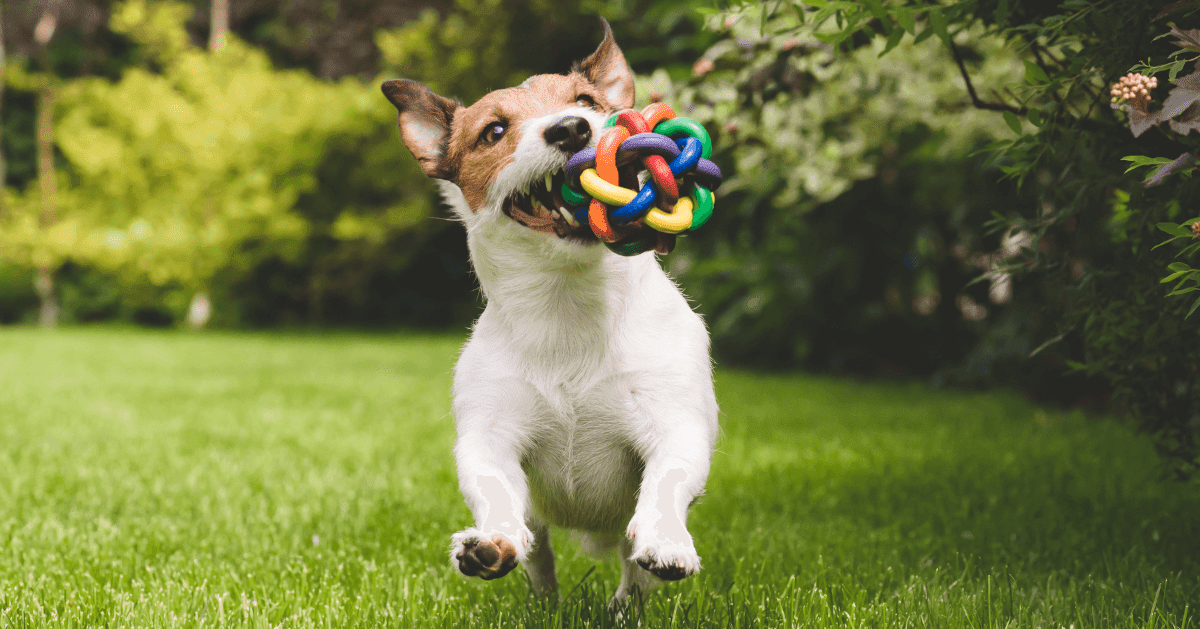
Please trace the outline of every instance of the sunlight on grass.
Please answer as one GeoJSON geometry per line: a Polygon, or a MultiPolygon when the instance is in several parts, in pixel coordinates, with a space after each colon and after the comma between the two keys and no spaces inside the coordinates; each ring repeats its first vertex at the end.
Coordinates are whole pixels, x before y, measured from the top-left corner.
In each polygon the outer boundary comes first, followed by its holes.
{"type": "MultiPolygon", "coordinates": [[[[438,336],[187,334],[108,330],[41,331],[0,329],[0,626],[351,626],[611,626],[604,605],[619,579],[615,561],[596,563],[562,533],[555,537],[564,601],[534,600],[521,573],[485,585],[454,576],[445,557],[449,535],[470,520],[457,491],[451,455],[450,372],[462,338],[438,336]]],[[[816,378],[719,371],[723,433],[707,494],[694,509],[691,526],[706,567],[699,577],[669,586],[647,599],[642,626],[1194,627],[1200,592],[1200,498],[1195,489],[1161,482],[1147,441],[1117,423],[1035,409],[1013,395],[933,392],[916,385],[864,384],[816,378]]]]}

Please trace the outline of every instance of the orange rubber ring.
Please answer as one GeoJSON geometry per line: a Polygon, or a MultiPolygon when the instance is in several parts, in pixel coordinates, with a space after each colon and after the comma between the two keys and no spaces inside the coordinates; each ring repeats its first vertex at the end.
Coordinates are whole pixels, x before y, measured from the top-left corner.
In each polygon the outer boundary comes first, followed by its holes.
{"type": "Polygon", "coordinates": [[[596,170],[600,178],[614,185],[619,185],[619,175],[616,163],[616,154],[620,144],[630,137],[630,131],[624,127],[616,126],[605,131],[600,138],[596,151],[596,170]]]}
{"type": "Polygon", "coordinates": [[[671,107],[665,103],[659,102],[650,104],[641,111],[642,115],[651,129],[664,120],[672,119],[677,116],[671,107]]]}
{"type": "Polygon", "coordinates": [[[604,204],[593,198],[589,207],[588,216],[588,220],[594,234],[603,242],[615,242],[615,238],[607,217],[607,209],[604,204]]]}

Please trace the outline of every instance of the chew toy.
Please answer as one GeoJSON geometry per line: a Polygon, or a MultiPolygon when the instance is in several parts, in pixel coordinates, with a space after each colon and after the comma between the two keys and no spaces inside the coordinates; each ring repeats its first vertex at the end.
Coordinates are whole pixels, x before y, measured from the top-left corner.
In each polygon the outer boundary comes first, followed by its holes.
{"type": "Polygon", "coordinates": [[[674,249],[676,234],[698,228],[708,221],[713,211],[713,192],[721,182],[721,171],[710,159],[712,142],[702,124],[688,118],[678,116],[665,103],[652,103],[641,111],[623,109],[610,117],[595,149],[585,149],[574,154],[566,165],[567,179],[560,191],[576,221],[588,224],[597,237],[611,250],[626,257],[653,249],[665,255],[674,249]]]}

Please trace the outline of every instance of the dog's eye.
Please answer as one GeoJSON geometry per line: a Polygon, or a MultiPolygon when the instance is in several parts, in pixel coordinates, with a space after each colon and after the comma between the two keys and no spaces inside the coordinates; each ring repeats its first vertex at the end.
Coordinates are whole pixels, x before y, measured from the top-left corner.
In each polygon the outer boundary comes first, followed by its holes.
{"type": "Polygon", "coordinates": [[[590,108],[595,106],[596,104],[595,100],[590,96],[586,94],[581,94],[576,97],[576,103],[581,106],[590,108]]]}
{"type": "Polygon", "coordinates": [[[487,125],[481,135],[481,139],[488,144],[493,144],[501,139],[508,128],[504,123],[498,122],[494,122],[487,125]]]}

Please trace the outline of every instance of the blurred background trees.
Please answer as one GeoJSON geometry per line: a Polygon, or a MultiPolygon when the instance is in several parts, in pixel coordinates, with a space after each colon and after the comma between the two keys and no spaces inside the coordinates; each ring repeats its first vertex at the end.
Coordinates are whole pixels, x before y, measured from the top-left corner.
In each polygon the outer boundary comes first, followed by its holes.
{"type": "Polygon", "coordinates": [[[1197,4],[1011,0],[734,3],[704,8],[683,0],[626,0],[619,3],[453,0],[408,3],[238,0],[211,2],[49,0],[15,3],[0,4],[4,89],[0,94],[4,190],[0,207],[0,323],[35,322],[51,298],[62,321],[130,321],[150,325],[180,325],[195,295],[209,296],[216,326],[466,326],[481,307],[467,263],[464,239],[395,135],[394,112],[377,91],[381,78],[410,77],[467,102],[536,73],[564,71],[595,48],[600,14],[608,18],[638,77],[640,104],[656,98],[707,124],[726,175],[713,221],[664,261],[709,321],[718,360],[730,364],[928,379],[936,384],[1018,387],[1040,400],[1118,410],[1155,432],[1181,475],[1195,470],[1200,417],[1195,385],[1200,343],[1182,300],[1158,283],[1190,238],[1163,246],[1159,222],[1185,229],[1196,185],[1187,169],[1148,189],[1121,158],[1138,154],[1156,165],[1193,149],[1193,139],[1162,124],[1135,139],[1126,127],[1130,111],[1110,106],[1108,86],[1136,66],[1159,78],[1161,103],[1177,68],[1167,22],[1196,26],[1197,4]],[[49,13],[56,25],[44,46],[37,37],[49,13]]]}

